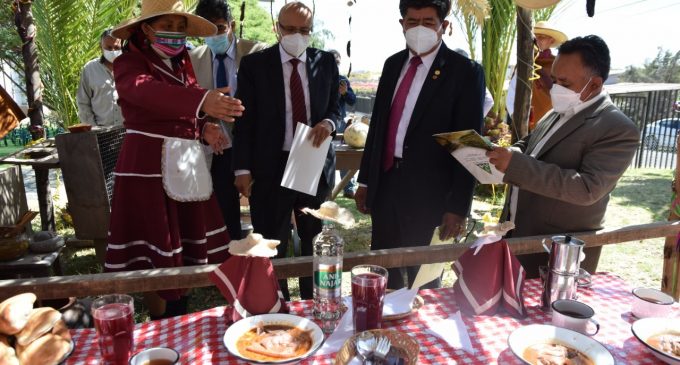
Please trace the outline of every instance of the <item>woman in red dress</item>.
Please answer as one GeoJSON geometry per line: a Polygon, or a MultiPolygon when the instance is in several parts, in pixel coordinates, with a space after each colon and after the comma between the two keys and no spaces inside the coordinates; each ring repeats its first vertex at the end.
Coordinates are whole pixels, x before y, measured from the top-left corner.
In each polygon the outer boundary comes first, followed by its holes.
{"type": "MultiPolygon", "coordinates": [[[[114,75],[126,132],[116,167],[109,236],[105,264],[105,271],[122,271],[173,267],[222,262],[229,257],[227,246],[230,240],[211,186],[210,176],[205,160],[202,143],[208,144],[216,151],[221,151],[226,141],[218,125],[204,121],[209,116],[230,122],[244,110],[239,101],[225,95],[219,90],[206,90],[198,87],[185,44],[187,36],[209,36],[217,32],[215,26],[203,18],[184,12],[181,0],[143,0],[141,16],[124,22],[111,32],[116,37],[126,40],[123,54],[114,61],[114,75]]],[[[186,313],[187,298],[184,290],[164,290],[144,294],[152,318],[161,318],[186,313]]]]}

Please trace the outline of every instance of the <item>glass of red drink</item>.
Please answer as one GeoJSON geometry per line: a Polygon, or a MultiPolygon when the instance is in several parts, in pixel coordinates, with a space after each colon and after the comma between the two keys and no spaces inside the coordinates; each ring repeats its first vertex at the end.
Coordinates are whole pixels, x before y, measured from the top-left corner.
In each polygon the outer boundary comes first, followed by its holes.
{"type": "Polygon", "coordinates": [[[385,293],[387,283],[388,273],[386,269],[382,267],[374,265],[359,265],[352,268],[351,274],[353,309],[353,317],[355,332],[359,332],[372,329],[381,329],[382,315],[385,293]]]}
{"type": "Polygon", "coordinates": [[[132,296],[121,294],[102,295],[93,302],[92,308],[92,312],[98,336],[98,341],[103,365],[127,365],[131,354],[133,350],[134,342],[133,334],[134,330],[134,304],[132,296]]]}

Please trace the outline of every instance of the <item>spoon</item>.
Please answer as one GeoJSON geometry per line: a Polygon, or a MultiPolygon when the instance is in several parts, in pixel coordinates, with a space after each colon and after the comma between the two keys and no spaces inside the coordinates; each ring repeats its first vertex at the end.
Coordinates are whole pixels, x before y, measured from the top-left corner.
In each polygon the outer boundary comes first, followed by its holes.
{"type": "Polygon", "coordinates": [[[377,344],[374,335],[370,332],[365,332],[357,336],[356,343],[356,351],[359,356],[362,360],[362,364],[372,364],[371,358],[377,344]]]}

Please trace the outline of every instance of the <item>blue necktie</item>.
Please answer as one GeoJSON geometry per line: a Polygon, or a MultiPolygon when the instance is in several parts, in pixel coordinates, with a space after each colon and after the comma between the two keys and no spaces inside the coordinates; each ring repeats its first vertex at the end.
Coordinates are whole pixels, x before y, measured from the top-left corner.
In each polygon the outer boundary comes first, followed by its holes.
{"type": "Polygon", "coordinates": [[[215,58],[217,60],[218,64],[216,78],[216,83],[215,87],[218,88],[227,87],[229,84],[229,78],[227,72],[226,66],[224,61],[228,54],[223,54],[221,55],[216,55],[215,58]]]}

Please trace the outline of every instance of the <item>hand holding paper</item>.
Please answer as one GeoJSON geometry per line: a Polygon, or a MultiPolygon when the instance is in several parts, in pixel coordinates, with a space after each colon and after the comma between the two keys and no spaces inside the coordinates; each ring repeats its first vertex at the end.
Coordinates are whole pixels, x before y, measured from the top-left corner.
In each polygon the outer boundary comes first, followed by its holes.
{"type": "Polygon", "coordinates": [[[436,134],[433,136],[437,142],[448,150],[451,155],[455,158],[482,184],[498,184],[502,183],[504,174],[496,169],[494,165],[490,163],[489,158],[485,153],[494,149],[494,145],[483,137],[473,130],[464,130],[455,132],[436,134]]]}
{"type": "MultiPolygon", "coordinates": [[[[313,141],[308,138],[313,128],[298,122],[296,129],[289,156],[280,186],[311,195],[316,195],[319,182],[327,153],[331,140],[329,136],[317,147],[314,146],[313,141]]],[[[322,123],[318,123],[316,127],[326,130],[322,123]]]]}

